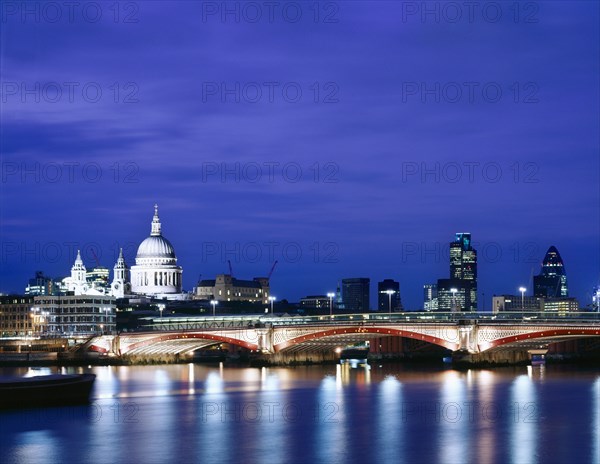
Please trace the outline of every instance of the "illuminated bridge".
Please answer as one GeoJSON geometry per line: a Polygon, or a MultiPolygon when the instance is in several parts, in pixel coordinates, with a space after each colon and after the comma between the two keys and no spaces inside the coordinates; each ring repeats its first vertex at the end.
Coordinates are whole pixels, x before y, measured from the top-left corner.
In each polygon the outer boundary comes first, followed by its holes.
{"type": "Polygon", "coordinates": [[[134,356],[175,355],[190,356],[194,351],[225,344],[268,355],[303,353],[332,353],[339,348],[384,337],[402,337],[442,347],[454,352],[469,354],[496,353],[502,351],[514,351],[545,352],[550,344],[578,338],[595,337],[600,342],[600,313],[572,313],[565,315],[542,313],[503,313],[495,315],[488,313],[412,313],[386,314],[379,313],[327,316],[257,316],[185,317],[147,318],[144,330],[96,337],[88,342],[87,349],[111,356],[134,356]]]}

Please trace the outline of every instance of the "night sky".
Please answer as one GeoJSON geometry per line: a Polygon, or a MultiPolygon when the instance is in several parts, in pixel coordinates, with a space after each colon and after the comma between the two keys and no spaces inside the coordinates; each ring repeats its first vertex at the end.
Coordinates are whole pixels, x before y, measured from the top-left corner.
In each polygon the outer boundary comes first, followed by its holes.
{"type": "Polygon", "coordinates": [[[600,278],[599,51],[599,3],[591,1],[476,2],[472,11],[461,2],[429,2],[424,16],[421,2],[280,2],[270,10],[269,2],[82,2],[72,9],[60,2],[27,2],[29,13],[23,11],[22,2],[0,3],[1,129],[0,237],[1,247],[0,292],[22,292],[37,269],[53,277],[69,275],[76,248],[82,248],[87,268],[94,266],[93,249],[101,264],[112,269],[120,246],[132,266],[138,244],[149,235],[154,203],[158,203],[164,236],[172,242],[183,270],[184,289],[191,290],[199,279],[226,272],[228,258],[238,279],[266,275],[274,260],[279,260],[271,281],[273,295],[295,302],[305,295],[332,292],[343,277],[371,277],[371,305],[375,304],[377,280],[399,279],[403,304],[410,310],[422,307],[422,285],[449,276],[448,245],[456,232],[470,232],[479,254],[479,296],[485,294],[485,309],[490,309],[492,294],[515,293],[522,284],[530,290],[547,248],[555,244],[564,259],[570,291],[585,306],[600,278]]]}

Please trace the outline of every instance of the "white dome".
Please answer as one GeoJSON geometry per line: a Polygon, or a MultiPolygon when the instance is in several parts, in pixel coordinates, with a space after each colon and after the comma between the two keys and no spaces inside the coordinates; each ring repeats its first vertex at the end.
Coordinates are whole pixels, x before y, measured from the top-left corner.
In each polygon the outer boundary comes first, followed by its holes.
{"type": "Polygon", "coordinates": [[[138,248],[136,259],[143,258],[171,259],[176,260],[176,257],[174,249],[171,243],[165,238],[161,236],[149,236],[142,242],[138,248]]]}
{"type": "Polygon", "coordinates": [[[158,206],[155,204],[155,211],[151,226],[151,234],[139,246],[135,260],[136,264],[131,269],[131,292],[135,294],[154,295],[174,294],[181,293],[181,281],[182,269],[177,264],[177,260],[173,246],[161,233],[161,225],[158,215],[158,206]]]}

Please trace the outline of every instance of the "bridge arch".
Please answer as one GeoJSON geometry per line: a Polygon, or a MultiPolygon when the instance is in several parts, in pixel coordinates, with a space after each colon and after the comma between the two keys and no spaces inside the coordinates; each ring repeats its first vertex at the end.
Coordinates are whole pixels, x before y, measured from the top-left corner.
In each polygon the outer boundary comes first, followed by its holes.
{"type": "MultiPolygon", "coordinates": [[[[215,344],[220,343],[226,343],[242,347],[251,350],[257,350],[258,346],[254,343],[218,334],[204,333],[162,333],[121,347],[119,355],[126,355],[149,347],[167,343],[171,341],[186,341],[188,342],[186,351],[190,351],[215,344]],[[194,347],[195,341],[197,341],[197,347],[194,347]]],[[[94,351],[94,345],[89,348],[94,351]]],[[[167,349],[165,353],[169,352],[167,349]]]]}
{"type": "Polygon", "coordinates": [[[458,349],[458,343],[434,336],[408,330],[384,327],[370,326],[359,326],[355,327],[345,327],[320,330],[310,333],[304,334],[276,344],[273,347],[275,353],[290,349],[294,347],[298,347],[304,343],[308,344],[313,342],[324,341],[334,342],[338,340],[342,343],[347,340],[352,340],[353,342],[366,341],[375,338],[397,336],[421,340],[454,351],[458,349]]]}
{"type": "Polygon", "coordinates": [[[513,335],[496,339],[492,341],[479,343],[479,351],[483,352],[513,344],[517,345],[521,344],[524,345],[528,342],[542,341],[546,344],[556,343],[570,339],[593,337],[600,337],[600,329],[596,328],[582,328],[570,329],[572,328],[558,329],[553,328],[548,330],[539,329],[539,331],[513,335]]]}

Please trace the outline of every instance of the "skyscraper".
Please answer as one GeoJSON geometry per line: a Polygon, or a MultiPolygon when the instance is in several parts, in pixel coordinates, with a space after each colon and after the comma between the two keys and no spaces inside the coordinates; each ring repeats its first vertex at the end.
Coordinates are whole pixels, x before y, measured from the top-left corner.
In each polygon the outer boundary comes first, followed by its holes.
{"type": "Polygon", "coordinates": [[[370,308],[369,302],[370,298],[370,278],[348,278],[342,280],[342,296],[343,304],[345,309],[359,312],[364,311],[368,311],[370,308]]]}
{"type": "Polygon", "coordinates": [[[402,308],[400,292],[400,286],[399,282],[389,279],[385,279],[378,283],[378,310],[386,312],[390,311],[390,300],[391,302],[391,311],[395,312],[402,311],[402,308]],[[391,297],[385,292],[390,291],[392,292],[391,297]]]}
{"type": "Polygon", "coordinates": [[[437,284],[424,284],[424,300],[423,309],[426,311],[438,310],[438,293],[437,284]]]}
{"type": "Polygon", "coordinates": [[[551,246],[548,250],[543,261],[540,274],[534,277],[534,296],[555,298],[568,296],[568,290],[566,273],[562,259],[558,251],[555,246],[551,246]]]}
{"type": "Polygon", "coordinates": [[[477,311],[477,252],[472,246],[470,233],[456,233],[454,241],[450,243],[450,279],[439,279],[437,284],[438,296],[438,310],[447,312],[452,311],[477,311]],[[454,293],[452,289],[457,289],[454,293]]]}

